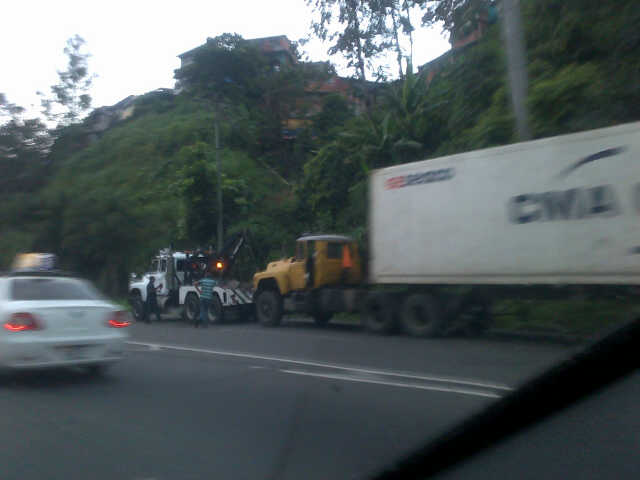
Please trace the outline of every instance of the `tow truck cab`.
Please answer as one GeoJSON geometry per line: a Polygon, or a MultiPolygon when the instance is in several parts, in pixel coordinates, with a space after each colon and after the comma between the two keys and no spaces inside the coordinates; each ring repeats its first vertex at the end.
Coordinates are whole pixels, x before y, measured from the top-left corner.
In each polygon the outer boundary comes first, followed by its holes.
{"type": "Polygon", "coordinates": [[[172,292],[177,291],[180,285],[190,282],[187,265],[187,254],[183,252],[175,252],[171,253],[162,251],[153,258],[148,271],[143,274],[141,278],[134,278],[130,281],[128,290],[131,296],[138,296],[142,302],[146,301],[146,292],[150,277],[153,276],[155,280],[155,284],[158,289],[158,300],[161,307],[164,308],[166,303],[172,296],[172,292]]]}

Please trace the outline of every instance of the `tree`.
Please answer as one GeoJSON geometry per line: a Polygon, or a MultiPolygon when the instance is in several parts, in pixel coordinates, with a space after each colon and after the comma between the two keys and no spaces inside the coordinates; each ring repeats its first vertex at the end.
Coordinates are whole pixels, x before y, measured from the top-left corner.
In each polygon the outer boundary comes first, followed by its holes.
{"type": "Polygon", "coordinates": [[[431,26],[442,21],[444,31],[452,32],[457,28],[468,22],[472,23],[477,20],[477,14],[480,12],[486,12],[488,8],[493,2],[492,0],[417,0],[414,2],[427,10],[422,18],[422,25],[431,26]]]}
{"type": "Polygon", "coordinates": [[[267,60],[255,47],[238,35],[226,33],[217,37],[207,40],[206,45],[195,53],[191,63],[175,71],[175,77],[192,96],[211,105],[214,111],[215,150],[217,170],[218,212],[217,246],[220,250],[223,245],[223,233],[221,171],[219,156],[220,145],[219,138],[220,118],[225,111],[238,104],[250,105],[251,101],[261,97],[260,80],[269,67],[267,60]]]}
{"type": "Polygon", "coordinates": [[[208,150],[208,145],[200,142],[192,146],[184,147],[178,154],[183,157],[186,164],[182,170],[179,189],[182,198],[184,210],[184,221],[185,237],[203,246],[214,238],[216,233],[216,221],[219,213],[216,208],[216,184],[207,165],[207,158],[210,154],[208,150]]]}
{"type": "Polygon", "coordinates": [[[227,102],[239,102],[246,104],[261,97],[260,80],[269,69],[268,61],[257,48],[237,34],[226,33],[217,37],[207,39],[206,43],[193,54],[193,60],[187,65],[175,70],[174,77],[191,96],[208,100],[214,103],[227,102]]]}
{"type": "Polygon", "coordinates": [[[0,127],[0,193],[31,191],[44,180],[38,169],[44,167],[46,155],[51,145],[51,139],[45,126],[38,119],[12,120],[0,127]]]}
{"type": "Polygon", "coordinates": [[[21,192],[31,192],[41,185],[45,177],[41,171],[45,166],[45,158],[51,146],[51,137],[44,124],[38,119],[22,119],[24,108],[9,102],[4,94],[0,93],[0,119],[4,117],[8,119],[4,124],[0,124],[0,197],[21,192]]]}
{"type": "Polygon", "coordinates": [[[399,79],[404,77],[403,61],[408,58],[407,64],[407,68],[412,64],[413,50],[413,34],[414,28],[411,21],[411,11],[418,3],[414,0],[369,0],[369,5],[375,20],[374,29],[387,41],[381,44],[383,49],[394,48],[396,55],[396,60],[398,65],[399,79]],[[409,38],[410,50],[408,56],[405,52],[400,40],[403,35],[409,38]]]}
{"type": "Polygon", "coordinates": [[[379,54],[386,47],[383,42],[377,6],[365,0],[306,0],[308,5],[312,6],[317,17],[311,24],[314,35],[321,40],[331,42],[328,52],[331,56],[339,53],[345,56],[349,67],[355,68],[357,77],[362,81],[363,86],[367,79],[366,71],[371,65],[371,60],[379,54]],[[330,29],[337,23],[337,31],[330,29]]]}
{"type": "Polygon", "coordinates": [[[401,24],[403,33],[409,37],[410,46],[410,50],[409,59],[412,67],[414,63],[413,58],[414,43],[413,36],[413,32],[416,30],[411,21],[411,10],[420,5],[420,0],[402,0],[402,10],[403,14],[400,17],[400,24],[401,24]]]}
{"type": "Polygon", "coordinates": [[[8,119],[14,119],[18,116],[24,112],[24,108],[8,101],[4,93],[0,93],[0,123],[3,118],[8,119]]]}
{"type": "Polygon", "coordinates": [[[403,67],[402,62],[404,57],[402,48],[400,44],[399,36],[399,32],[401,28],[400,21],[400,10],[401,6],[397,0],[386,0],[384,10],[389,12],[389,16],[391,19],[391,27],[392,41],[396,51],[396,56],[399,72],[399,78],[403,78],[403,67]]]}
{"type": "MultiPolygon", "coordinates": [[[[419,0],[307,0],[307,4],[313,6],[317,16],[311,24],[315,36],[323,41],[332,41],[328,53],[332,55],[340,52],[347,58],[349,66],[355,68],[357,77],[366,80],[367,73],[372,67],[372,60],[391,48],[395,53],[399,77],[404,77],[405,63],[407,68],[412,63],[413,49],[413,27],[411,19],[411,11],[424,3],[419,0]],[[409,40],[410,50],[406,52],[404,38],[409,40]]],[[[382,80],[387,78],[382,66],[373,75],[382,80]]]]}
{"type": "Polygon", "coordinates": [[[42,97],[41,102],[44,116],[51,122],[64,126],[79,121],[84,113],[91,107],[91,96],[87,93],[95,76],[89,73],[88,62],[90,54],[83,51],[86,43],[82,37],[75,35],[67,40],[64,52],[68,61],[66,70],[58,71],[59,83],[50,87],[51,96],[47,97],[41,92],[37,93],[42,97]]]}
{"type": "Polygon", "coordinates": [[[314,133],[325,141],[335,134],[335,129],[341,129],[345,122],[353,116],[353,113],[348,102],[342,95],[334,93],[326,96],[323,101],[322,110],[312,117],[314,133]]]}

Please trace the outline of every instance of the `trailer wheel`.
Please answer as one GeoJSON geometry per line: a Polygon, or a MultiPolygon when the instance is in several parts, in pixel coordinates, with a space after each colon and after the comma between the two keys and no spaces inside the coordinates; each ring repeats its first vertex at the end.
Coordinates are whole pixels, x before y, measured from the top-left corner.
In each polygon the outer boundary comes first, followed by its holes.
{"type": "Polygon", "coordinates": [[[214,295],[209,307],[208,316],[209,323],[214,324],[219,324],[224,322],[224,310],[222,304],[218,295],[214,291],[214,295]]]}
{"type": "Polygon", "coordinates": [[[405,332],[412,336],[423,337],[431,337],[439,335],[442,331],[445,322],[445,318],[442,314],[436,298],[432,294],[410,294],[403,302],[401,323],[405,332]]]}
{"type": "Polygon", "coordinates": [[[268,290],[263,290],[258,292],[257,297],[255,301],[257,318],[260,323],[265,326],[278,326],[281,322],[283,311],[282,299],[279,293],[270,289],[268,290]]]}
{"type": "Polygon", "coordinates": [[[186,297],[184,305],[183,314],[184,320],[190,323],[195,324],[199,316],[200,309],[199,300],[195,293],[189,293],[186,297]]]}
{"type": "Polygon", "coordinates": [[[397,326],[395,318],[395,302],[391,295],[381,292],[373,292],[366,297],[364,305],[364,322],[366,329],[374,333],[383,334],[388,334],[393,332],[397,326]]]}

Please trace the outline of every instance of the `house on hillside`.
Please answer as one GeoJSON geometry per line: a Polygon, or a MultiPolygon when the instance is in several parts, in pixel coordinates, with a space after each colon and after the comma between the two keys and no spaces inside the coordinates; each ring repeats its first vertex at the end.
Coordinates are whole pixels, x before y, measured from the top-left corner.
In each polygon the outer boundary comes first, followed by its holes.
{"type": "Polygon", "coordinates": [[[268,58],[272,60],[272,65],[276,70],[284,66],[289,66],[298,63],[294,47],[290,40],[284,35],[267,37],[246,40],[247,42],[255,46],[268,58]]]}
{"type": "MultiPolygon", "coordinates": [[[[250,39],[245,40],[250,44],[258,49],[267,58],[271,61],[272,66],[277,69],[297,63],[297,59],[293,45],[285,35],[250,39]]],[[[198,52],[205,48],[215,40],[209,36],[205,43],[199,46],[178,55],[181,62],[180,68],[187,67],[193,63],[198,52]]],[[[182,87],[176,83],[176,91],[182,87]]]]}
{"type": "MultiPolygon", "coordinates": [[[[355,80],[334,75],[327,75],[318,74],[318,80],[309,81],[305,86],[303,96],[295,101],[287,119],[283,122],[282,133],[284,139],[294,139],[300,131],[311,124],[311,117],[322,110],[326,97],[331,94],[339,94],[345,98],[356,114],[361,113],[365,108],[365,102],[361,96],[356,95],[355,80]]],[[[329,71],[328,62],[310,62],[302,63],[298,62],[294,45],[285,35],[248,39],[247,42],[255,46],[270,60],[274,71],[278,71],[282,68],[298,65],[308,69],[315,70],[319,73],[329,71]]],[[[194,63],[198,52],[212,42],[213,38],[208,38],[205,43],[179,55],[182,69],[194,63]]],[[[176,82],[176,93],[183,91],[185,87],[184,83],[176,82]]],[[[369,85],[371,91],[373,87],[369,85]]]]}
{"type": "MultiPolygon", "coordinates": [[[[343,97],[356,115],[363,113],[367,107],[364,95],[358,95],[358,80],[342,77],[334,74],[320,80],[308,81],[304,88],[304,96],[297,100],[295,109],[285,123],[283,130],[283,136],[286,140],[295,138],[301,130],[312,125],[312,117],[321,112],[328,96],[337,94],[343,97]]],[[[372,82],[367,83],[369,96],[374,96],[377,84],[372,82]]],[[[318,69],[326,66],[326,62],[314,62],[318,69]]]]}
{"type": "Polygon", "coordinates": [[[83,125],[88,134],[88,138],[89,142],[96,141],[100,136],[104,132],[117,123],[131,117],[134,113],[135,109],[135,101],[140,96],[131,95],[111,106],[105,106],[94,109],[87,117],[84,121],[83,125]]]}

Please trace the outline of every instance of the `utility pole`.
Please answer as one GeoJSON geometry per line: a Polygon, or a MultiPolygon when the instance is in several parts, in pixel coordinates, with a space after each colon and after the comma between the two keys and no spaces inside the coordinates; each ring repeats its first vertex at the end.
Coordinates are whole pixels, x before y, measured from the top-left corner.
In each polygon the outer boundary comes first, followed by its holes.
{"type": "Polygon", "coordinates": [[[221,252],[223,247],[223,203],[222,190],[221,169],[219,149],[220,149],[219,140],[219,125],[218,118],[219,106],[216,104],[215,111],[214,125],[215,139],[215,155],[217,179],[217,205],[218,209],[217,222],[217,252],[221,252]]]}
{"type": "Polygon", "coordinates": [[[528,86],[528,77],[524,36],[522,25],[520,7],[520,0],[502,0],[502,16],[501,23],[506,52],[508,76],[512,103],[516,124],[518,139],[523,142],[532,138],[528,120],[528,112],[526,103],[528,86]]]}

